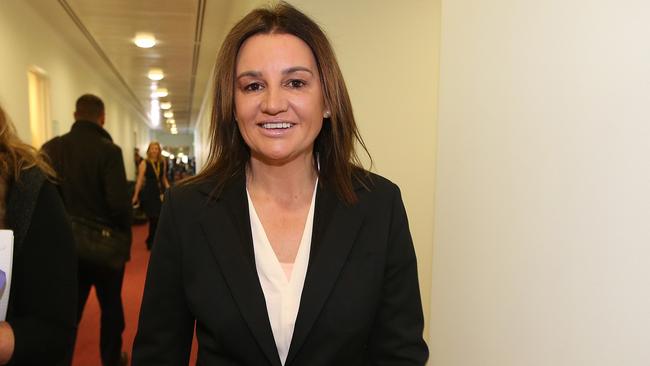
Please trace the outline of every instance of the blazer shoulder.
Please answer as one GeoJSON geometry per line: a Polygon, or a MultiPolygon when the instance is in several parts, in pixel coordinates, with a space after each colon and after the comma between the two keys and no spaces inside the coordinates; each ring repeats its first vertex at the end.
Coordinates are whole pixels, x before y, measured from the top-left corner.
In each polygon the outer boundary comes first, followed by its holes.
{"type": "Polygon", "coordinates": [[[364,187],[356,190],[358,201],[356,205],[364,211],[376,214],[391,212],[396,202],[401,201],[401,193],[399,187],[390,180],[380,175],[373,173],[368,173],[366,176],[366,183],[364,187]]]}
{"type": "Polygon", "coordinates": [[[388,179],[378,174],[368,172],[366,176],[366,189],[362,189],[362,191],[367,191],[370,195],[392,196],[400,191],[399,187],[395,183],[388,179]]]}
{"type": "Polygon", "coordinates": [[[182,183],[178,185],[174,185],[167,190],[166,197],[167,195],[166,201],[170,202],[174,209],[195,209],[201,207],[199,206],[207,205],[212,201],[210,197],[206,192],[210,191],[211,182],[198,181],[200,182],[192,182],[182,183]]]}

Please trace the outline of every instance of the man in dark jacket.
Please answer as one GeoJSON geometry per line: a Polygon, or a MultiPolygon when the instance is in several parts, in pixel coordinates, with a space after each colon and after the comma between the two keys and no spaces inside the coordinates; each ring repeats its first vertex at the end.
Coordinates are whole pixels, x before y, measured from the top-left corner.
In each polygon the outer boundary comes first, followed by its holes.
{"type": "MultiPolygon", "coordinates": [[[[69,133],[51,140],[43,146],[43,150],[49,157],[60,181],[60,188],[66,209],[70,216],[86,218],[105,224],[130,236],[131,207],[127,190],[127,184],[124,163],[120,147],[113,143],[110,134],[103,128],[105,117],[104,103],[96,96],[88,94],[82,96],[76,101],[75,121],[69,133]]],[[[101,311],[100,351],[103,366],[113,366],[125,364],[126,354],[122,353],[122,333],[124,329],[124,316],[121,298],[121,290],[124,273],[124,263],[118,266],[98,263],[79,258],[78,274],[79,286],[78,321],[80,320],[90,289],[94,284],[101,311]]],[[[126,254],[130,248],[125,248],[126,254]]]]}

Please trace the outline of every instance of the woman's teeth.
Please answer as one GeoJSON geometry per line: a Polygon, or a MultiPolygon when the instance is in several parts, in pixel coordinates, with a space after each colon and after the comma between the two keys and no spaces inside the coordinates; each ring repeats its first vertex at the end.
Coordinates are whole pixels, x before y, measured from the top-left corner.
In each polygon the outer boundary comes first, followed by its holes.
{"type": "Polygon", "coordinates": [[[262,124],[262,127],[266,129],[284,129],[292,127],[292,124],[290,123],[266,123],[262,124]]]}

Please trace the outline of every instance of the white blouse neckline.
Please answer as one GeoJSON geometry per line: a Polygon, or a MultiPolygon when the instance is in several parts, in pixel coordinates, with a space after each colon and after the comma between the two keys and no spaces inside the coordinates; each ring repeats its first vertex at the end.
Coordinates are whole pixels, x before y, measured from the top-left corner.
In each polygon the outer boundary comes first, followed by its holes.
{"type": "Polygon", "coordinates": [[[297,254],[289,275],[278,259],[273,249],[253,204],[247,188],[247,194],[256,268],[258,276],[266,301],[267,310],[277,349],[283,366],[286,360],[290,346],[309,260],[312,234],[316,192],[318,183],[317,178],[310,206],[297,254]]]}

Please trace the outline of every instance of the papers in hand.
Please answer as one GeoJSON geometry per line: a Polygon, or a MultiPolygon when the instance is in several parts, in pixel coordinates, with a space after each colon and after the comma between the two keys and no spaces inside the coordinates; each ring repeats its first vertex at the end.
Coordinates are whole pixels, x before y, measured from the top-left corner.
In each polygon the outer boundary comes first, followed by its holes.
{"type": "Polygon", "coordinates": [[[0,321],[5,321],[6,316],[10,292],[13,256],[13,242],[14,240],[13,231],[9,230],[0,230],[0,321]]]}

